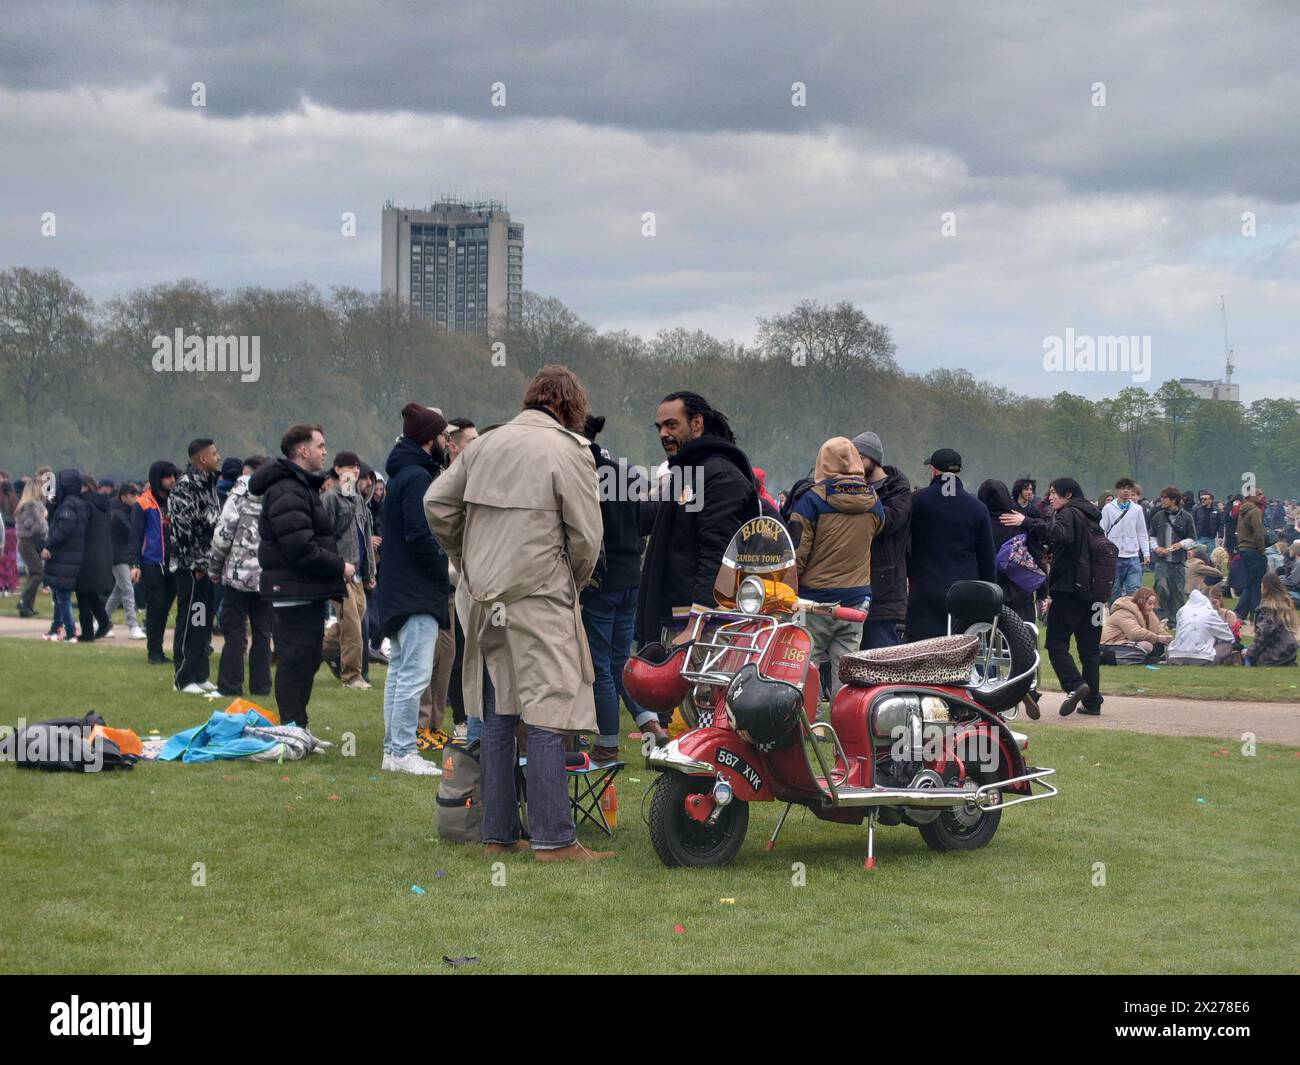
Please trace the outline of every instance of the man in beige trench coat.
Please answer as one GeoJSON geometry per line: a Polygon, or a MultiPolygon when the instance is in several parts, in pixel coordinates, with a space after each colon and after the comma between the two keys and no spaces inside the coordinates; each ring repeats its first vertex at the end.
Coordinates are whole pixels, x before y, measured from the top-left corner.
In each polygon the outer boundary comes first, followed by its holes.
{"type": "Polygon", "coordinates": [[[589,409],[585,390],[570,369],[554,365],[541,368],[525,394],[522,412],[511,421],[481,435],[427,490],[424,509],[433,533],[458,567],[460,585],[468,590],[470,608],[465,621],[465,663],[483,658],[496,694],[494,712],[467,699],[467,713],[484,716],[480,758],[483,805],[482,838],[490,854],[529,847],[520,838],[515,789],[515,728],[521,716],[527,728],[529,820],[532,849],[539,860],[587,860],[612,856],[611,852],[591,852],[577,843],[566,778],[564,741],[567,734],[596,731],[593,673],[578,597],[597,564],[603,533],[594,461],[585,440],[578,436],[589,409]]]}

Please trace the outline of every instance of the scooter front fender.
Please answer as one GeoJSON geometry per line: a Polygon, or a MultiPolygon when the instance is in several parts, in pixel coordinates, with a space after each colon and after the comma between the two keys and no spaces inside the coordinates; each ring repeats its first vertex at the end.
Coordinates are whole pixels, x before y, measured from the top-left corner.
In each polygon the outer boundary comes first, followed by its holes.
{"type": "Polygon", "coordinates": [[[665,746],[651,751],[647,757],[647,768],[658,771],[672,771],[694,776],[723,777],[732,787],[735,798],[746,802],[774,800],[768,767],[760,754],[733,731],[717,728],[701,728],[685,733],[665,746]]]}

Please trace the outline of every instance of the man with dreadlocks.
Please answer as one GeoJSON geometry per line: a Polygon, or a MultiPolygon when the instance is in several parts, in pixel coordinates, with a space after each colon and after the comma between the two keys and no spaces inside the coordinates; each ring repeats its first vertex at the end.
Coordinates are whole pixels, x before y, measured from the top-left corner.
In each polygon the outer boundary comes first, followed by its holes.
{"type": "Polygon", "coordinates": [[[713,587],[725,548],[744,521],[761,514],[757,485],[750,462],[737,443],[725,416],[695,392],[681,391],[665,396],[656,410],[655,425],[668,460],[668,482],[679,487],[674,498],[642,502],[642,533],[649,536],[638,596],[636,634],[639,641],[686,642],[690,613],[715,607],[713,587]],[[683,626],[675,635],[667,630],[683,626]]]}

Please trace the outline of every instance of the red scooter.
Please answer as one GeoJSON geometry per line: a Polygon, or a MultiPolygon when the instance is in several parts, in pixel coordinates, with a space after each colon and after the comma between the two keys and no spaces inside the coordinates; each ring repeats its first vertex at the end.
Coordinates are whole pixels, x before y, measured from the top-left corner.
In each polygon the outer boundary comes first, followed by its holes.
{"type": "Polygon", "coordinates": [[[785,804],[767,846],[772,850],[792,805],[803,805],[822,820],[868,825],[866,868],[873,868],[875,825],[914,825],[933,850],[970,850],[989,843],[1005,808],[1057,794],[1045,780],[1056,771],[1025,764],[1028,739],[1005,724],[1034,684],[1038,663],[1036,631],[1002,603],[1002,590],[993,583],[969,581],[955,583],[948,596],[949,636],[845,655],[839,667],[843,682],[831,704],[829,720],[818,720],[820,681],[804,619],[812,612],[861,621],[863,612],[798,598],[794,548],[783,525],[768,517],[746,521],[727,548],[714,590],[719,607],[692,618],[691,641],[670,647],[652,643],[629,660],[624,674],[626,690],[639,704],[665,714],[679,707],[691,730],[647,754],[647,768],[661,772],[650,801],[649,826],[654,850],[667,866],[717,866],[732,860],[744,841],[753,801],[785,804]]]}

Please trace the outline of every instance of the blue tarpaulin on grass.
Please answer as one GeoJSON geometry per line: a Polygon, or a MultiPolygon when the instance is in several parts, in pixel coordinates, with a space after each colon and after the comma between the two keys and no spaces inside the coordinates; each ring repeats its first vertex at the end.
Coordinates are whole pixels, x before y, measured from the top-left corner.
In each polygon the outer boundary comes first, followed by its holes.
{"type": "Polygon", "coordinates": [[[194,763],[225,759],[243,758],[275,747],[279,740],[245,736],[242,732],[246,726],[271,727],[274,723],[254,709],[239,713],[214,712],[206,724],[172,735],[164,745],[157,760],[181,760],[185,763],[194,763]]]}

